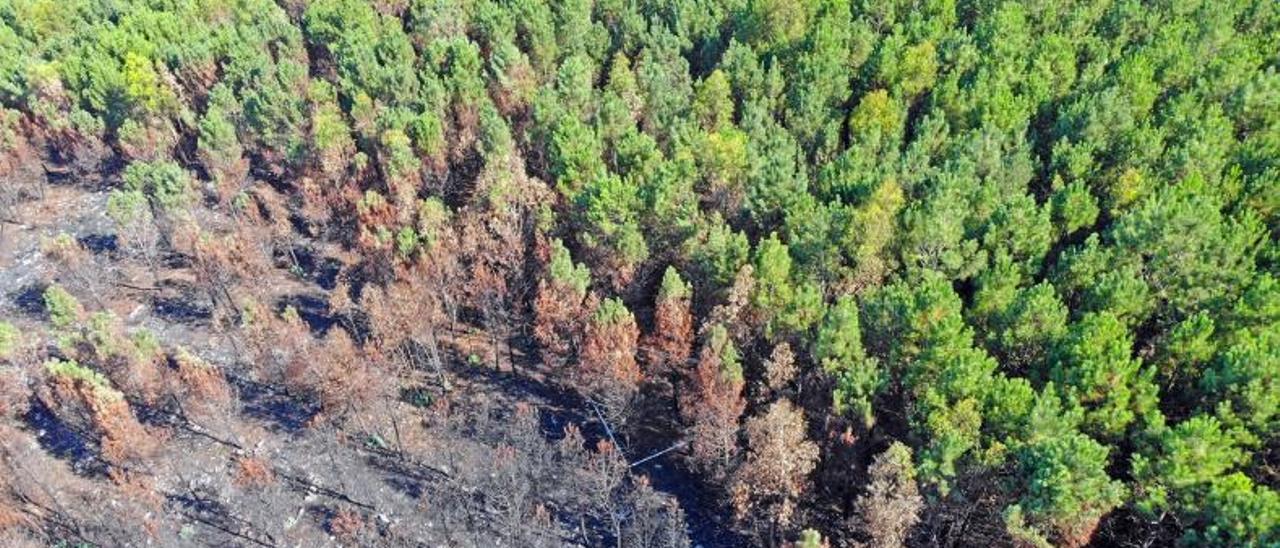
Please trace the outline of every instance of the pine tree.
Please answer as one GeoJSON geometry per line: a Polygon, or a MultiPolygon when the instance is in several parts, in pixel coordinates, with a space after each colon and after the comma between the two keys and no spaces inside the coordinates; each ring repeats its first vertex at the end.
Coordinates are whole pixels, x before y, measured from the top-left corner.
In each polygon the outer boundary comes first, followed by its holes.
{"type": "Polygon", "coordinates": [[[740,356],[726,328],[717,324],[705,328],[697,366],[690,375],[680,403],[681,414],[688,425],[687,431],[692,448],[691,457],[695,466],[718,478],[723,478],[731,461],[737,454],[738,421],[745,408],[746,403],[743,394],[744,380],[740,356]]]}
{"type": "Polygon", "coordinates": [[[863,350],[857,304],[851,297],[844,296],[828,309],[826,317],[818,332],[813,354],[824,370],[835,378],[835,391],[833,399],[838,412],[850,413],[868,427],[874,422],[873,405],[876,396],[884,385],[885,375],[874,358],[868,357],[863,350]]]}
{"type": "Polygon", "coordinates": [[[857,514],[855,520],[863,531],[872,538],[872,546],[883,548],[904,546],[911,529],[920,519],[919,515],[924,506],[924,500],[917,488],[911,450],[900,442],[895,442],[875,457],[868,471],[869,479],[865,494],[859,497],[856,504],[857,514]]]}
{"type": "Polygon", "coordinates": [[[637,341],[639,333],[635,318],[622,302],[616,299],[607,299],[601,302],[587,325],[580,357],[581,362],[575,381],[583,392],[603,406],[615,428],[624,423],[643,377],[636,360],[637,341]]]}

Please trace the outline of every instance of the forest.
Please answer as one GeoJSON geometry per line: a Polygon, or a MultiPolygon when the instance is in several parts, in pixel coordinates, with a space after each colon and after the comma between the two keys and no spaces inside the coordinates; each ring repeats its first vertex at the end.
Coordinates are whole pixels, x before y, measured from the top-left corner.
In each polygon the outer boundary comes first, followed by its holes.
{"type": "Polygon", "coordinates": [[[936,546],[1280,546],[1280,2],[1253,0],[0,0],[0,546],[27,547],[201,546],[264,548],[343,546],[859,547],[936,546]]]}

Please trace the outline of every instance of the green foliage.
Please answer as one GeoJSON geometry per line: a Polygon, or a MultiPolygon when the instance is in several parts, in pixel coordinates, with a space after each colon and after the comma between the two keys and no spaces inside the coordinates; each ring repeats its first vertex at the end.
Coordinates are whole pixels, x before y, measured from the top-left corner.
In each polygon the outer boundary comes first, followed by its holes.
{"type": "Polygon", "coordinates": [[[786,46],[802,37],[818,3],[810,0],[749,0],[748,4],[748,21],[745,28],[751,40],[760,44],[761,49],[767,50],[786,46]]]}
{"type": "Polygon", "coordinates": [[[848,118],[848,129],[853,138],[863,142],[896,141],[902,130],[905,119],[904,109],[892,98],[886,90],[881,89],[869,92],[861,98],[848,118]]]}
{"type": "MultiPolygon", "coordinates": [[[[436,156],[443,152],[445,145],[444,130],[443,123],[437,115],[430,111],[426,111],[411,119],[406,130],[417,151],[427,156],[436,156]]],[[[337,126],[342,120],[333,120],[334,127],[331,131],[335,139],[346,135],[346,126],[337,126]]]]}
{"type": "Polygon", "coordinates": [[[799,144],[770,117],[765,113],[749,108],[745,114],[744,127],[748,135],[747,145],[748,165],[746,187],[747,209],[757,227],[767,230],[784,218],[786,212],[794,208],[801,202],[808,191],[808,177],[799,144]]]}
{"type": "Polygon", "coordinates": [[[52,360],[45,363],[46,370],[51,376],[64,378],[74,382],[80,382],[90,387],[96,397],[104,401],[119,401],[125,396],[113,387],[108,379],[103,375],[72,360],[52,360]]]}
{"type": "Polygon", "coordinates": [[[625,54],[618,52],[609,65],[608,77],[599,102],[598,122],[602,136],[607,140],[615,140],[630,130],[635,130],[635,124],[643,113],[643,101],[630,60],[625,54]]]}
{"type": "MultiPolygon", "coordinates": [[[[335,92],[330,84],[322,81],[312,83],[308,90],[308,99],[311,106],[311,133],[310,145],[323,164],[333,164],[333,157],[352,147],[351,131],[337,102],[335,92]]],[[[422,130],[415,125],[411,125],[411,129],[422,130]]],[[[326,165],[325,169],[333,169],[334,165],[326,165]]]]}
{"type": "Polygon", "coordinates": [[[308,40],[329,50],[335,59],[340,89],[352,96],[359,90],[390,105],[411,101],[416,96],[419,84],[413,65],[416,55],[398,20],[379,13],[368,3],[355,0],[322,0],[309,3],[303,16],[304,29],[308,40]]]}
{"type": "Polygon", "coordinates": [[[806,2],[810,14],[805,44],[788,54],[788,61],[794,64],[788,84],[788,91],[784,108],[787,126],[804,149],[818,159],[828,158],[838,151],[841,139],[843,105],[848,102],[850,93],[849,76],[850,39],[849,30],[850,9],[848,2],[806,2]]]}
{"type": "Polygon", "coordinates": [[[1070,235],[1093,224],[1099,215],[1099,208],[1096,200],[1082,182],[1075,181],[1055,191],[1051,199],[1053,222],[1058,233],[1062,235],[1070,235]]]}
{"type": "MultiPolygon", "coordinates": [[[[747,134],[733,127],[724,127],[715,131],[702,134],[696,159],[701,174],[713,191],[729,195],[740,194],[743,190],[750,164],[747,148],[747,134]]],[[[739,211],[722,211],[727,215],[736,215],[739,211]]]]}
{"type": "Polygon", "coordinates": [[[1093,234],[1081,245],[1063,252],[1052,280],[1075,315],[1082,315],[1089,312],[1109,312],[1132,326],[1141,323],[1151,314],[1155,305],[1149,285],[1142,279],[1142,269],[1131,256],[1118,254],[1115,249],[1101,244],[1097,235],[1093,234]]]}
{"type": "Polygon", "coordinates": [[[590,182],[604,176],[605,168],[601,158],[602,152],[601,143],[589,126],[585,125],[575,117],[565,117],[555,128],[551,137],[551,149],[552,172],[556,178],[557,188],[568,197],[576,197],[583,187],[590,182]]]}
{"type": "Polygon", "coordinates": [[[123,174],[123,190],[127,192],[139,192],[146,196],[156,210],[168,212],[178,212],[192,203],[195,198],[191,175],[175,162],[166,160],[155,162],[135,162],[126,167],[123,174]]]}
{"type": "Polygon", "coordinates": [[[1162,433],[1158,442],[1158,449],[1150,455],[1136,455],[1132,463],[1133,476],[1137,479],[1136,507],[1150,516],[1167,510],[1194,513],[1214,483],[1248,460],[1248,453],[1243,445],[1251,440],[1240,432],[1225,429],[1215,417],[1204,415],[1197,415],[1162,433]]]}
{"type": "Polygon", "coordinates": [[[939,483],[943,491],[947,489],[946,479],[954,475],[962,457],[979,447],[982,422],[981,400],[991,385],[996,367],[995,361],[973,345],[973,333],[961,316],[961,301],[945,277],[938,272],[926,271],[918,281],[894,283],[871,297],[864,308],[865,324],[864,341],[869,341],[870,354],[880,359],[909,399],[910,420],[914,429],[930,443],[921,451],[921,472],[926,480],[939,483]]]}
{"type": "Polygon", "coordinates": [[[640,125],[648,132],[663,140],[674,129],[683,125],[683,118],[688,115],[693,95],[692,78],[688,60],[680,53],[681,45],[678,37],[671,35],[664,26],[657,26],[649,36],[649,42],[636,59],[636,73],[638,86],[646,102],[640,125]]]}
{"type": "Polygon", "coordinates": [[[820,532],[812,529],[805,529],[801,534],[799,540],[794,544],[798,548],[821,548],[827,545],[827,544],[820,532]]]}
{"type": "Polygon", "coordinates": [[[857,304],[851,297],[842,297],[828,309],[825,319],[818,331],[813,353],[815,358],[825,371],[835,377],[835,390],[833,398],[837,411],[843,413],[848,412],[861,419],[868,427],[873,421],[874,399],[885,383],[884,373],[875,360],[866,356],[862,346],[857,304]]]}
{"type": "Polygon", "coordinates": [[[1053,544],[1046,538],[1045,534],[1034,526],[1027,523],[1027,518],[1020,505],[1015,504],[1006,508],[1003,513],[1005,529],[1011,538],[1029,547],[1038,548],[1053,548],[1053,544]]]}
{"type": "Polygon", "coordinates": [[[48,287],[43,294],[44,307],[53,326],[59,328],[67,328],[77,323],[84,314],[84,310],[77,299],[60,286],[55,284],[48,287]]]}
{"type": "Polygon", "coordinates": [[[1126,494],[1122,484],[1109,478],[1106,472],[1109,449],[1078,432],[1062,436],[1050,438],[1029,445],[1018,452],[1017,460],[1026,482],[1025,493],[1016,506],[1032,527],[1059,537],[1068,539],[1090,534],[1099,519],[1121,503],[1126,494]]]}
{"type": "Polygon", "coordinates": [[[714,324],[707,331],[705,344],[709,351],[719,358],[719,374],[725,379],[732,382],[742,382],[744,373],[741,362],[741,356],[728,331],[722,324],[714,324]]]}
{"type": "Polygon", "coordinates": [[[0,359],[11,359],[22,343],[22,338],[16,327],[11,323],[4,321],[0,321],[0,359]]]}
{"type": "Polygon", "coordinates": [[[908,205],[902,215],[904,233],[898,245],[904,263],[913,271],[938,271],[959,279],[971,277],[985,261],[976,239],[966,238],[965,222],[968,216],[968,201],[964,195],[965,189],[958,184],[939,187],[925,199],[908,205]]]}
{"type": "Polygon", "coordinates": [[[693,103],[693,115],[704,128],[709,131],[716,131],[733,122],[734,105],[729,82],[724,72],[720,70],[715,70],[698,84],[693,103]]]}
{"type": "Polygon", "coordinates": [[[662,301],[688,299],[692,293],[692,287],[681,278],[678,271],[672,266],[668,266],[664,272],[658,294],[658,299],[662,301]]]}
{"type": "Polygon", "coordinates": [[[769,336],[804,332],[816,322],[821,314],[821,298],[815,287],[793,271],[793,263],[788,247],[779,240],[775,233],[761,241],[756,249],[754,271],[756,276],[755,291],[752,298],[754,306],[769,318],[768,328],[769,336]]]}
{"type": "Polygon", "coordinates": [[[139,360],[151,359],[158,355],[162,352],[162,344],[157,335],[152,331],[145,329],[139,329],[130,335],[130,342],[139,360]]]}
{"type": "Polygon", "coordinates": [[[91,350],[91,357],[105,360],[113,357],[132,358],[130,351],[134,349],[131,341],[119,335],[119,319],[112,313],[105,311],[99,311],[89,315],[87,319],[76,325],[77,329],[67,331],[59,340],[59,347],[66,352],[74,352],[86,347],[91,350]]]}
{"type": "Polygon", "coordinates": [[[384,163],[388,179],[401,179],[413,176],[419,162],[413,150],[411,139],[401,130],[397,129],[387,129],[380,136],[381,146],[385,154],[384,163]]]}
{"type": "Polygon", "coordinates": [[[1133,358],[1133,338],[1123,323],[1113,315],[1106,312],[1087,316],[1070,326],[1062,342],[1051,352],[1048,376],[1062,391],[1066,398],[1085,408],[1085,430],[1104,439],[1116,439],[1122,436],[1129,424],[1156,412],[1157,390],[1153,380],[1153,370],[1143,366],[1140,359],[1133,358]]]}
{"type": "Polygon", "coordinates": [[[1034,199],[1030,195],[1022,194],[1005,201],[992,212],[982,239],[982,247],[998,260],[1006,256],[1017,266],[1026,271],[1033,272],[1039,271],[1042,258],[1047,254],[1052,243],[1052,233],[1048,210],[1037,206],[1034,199]]]}
{"type": "Polygon", "coordinates": [[[411,227],[402,227],[396,234],[395,238],[396,250],[401,257],[408,258],[417,250],[419,243],[419,237],[415,230],[411,227]]]}
{"type": "Polygon", "coordinates": [[[1182,540],[1190,545],[1223,546],[1257,545],[1264,546],[1280,542],[1280,493],[1265,486],[1256,485],[1248,476],[1237,472],[1221,479],[1213,484],[1203,502],[1199,513],[1205,525],[1199,531],[1189,531],[1182,540]]]}
{"type": "Polygon", "coordinates": [[[120,226],[128,226],[137,222],[151,222],[152,216],[147,196],[140,190],[126,190],[116,189],[109,194],[107,205],[107,215],[120,226]]]}
{"type": "Polygon", "coordinates": [[[896,34],[887,38],[880,46],[880,50],[875,63],[876,72],[875,81],[886,86],[898,96],[912,98],[933,86],[938,70],[937,48],[930,40],[908,45],[905,37],[896,34]]]}
{"type": "Polygon", "coordinates": [[[1000,358],[1005,370],[1024,375],[1043,362],[1048,352],[1066,332],[1069,311],[1057,296],[1053,286],[1045,282],[1026,288],[1017,288],[1021,277],[1006,256],[1002,256],[991,268],[978,277],[978,289],[969,313],[984,328],[987,346],[1000,358]]]}
{"type": "Polygon", "coordinates": [[[754,298],[755,305],[763,311],[770,312],[785,309],[792,297],[791,276],[792,260],[787,246],[780,241],[775,233],[759,242],[755,255],[756,292],[754,298]]]}
{"type": "Polygon", "coordinates": [[[994,366],[972,346],[973,330],[966,325],[961,315],[962,303],[948,281],[938,272],[926,272],[918,282],[901,282],[890,285],[871,297],[864,309],[865,322],[864,341],[871,341],[872,354],[887,357],[889,368],[902,376],[906,386],[925,390],[944,378],[953,385],[945,388],[953,388],[966,395],[978,393],[978,385],[994,366]],[[953,372],[946,371],[953,367],[960,368],[953,372]]]}
{"type": "Polygon", "coordinates": [[[1257,218],[1248,214],[1234,218],[1221,214],[1222,198],[1206,189],[1200,179],[1189,179],[1159,192],[1140,203],[1132,212],[1119,219],[1111,230],[1118,251],[1126,256],[1143,258],[1143,269],[1153,297],[1171,314],[1182,317],[1202,307],[1217,307],[1233,297],[1232,289],[1243,285],[1252,275],[1255,254],[1265,232],[1257,218]]]}
{"type": "Polygon", "coordinates": [[[694,247],[690,255],[700,271],[700,278],[709,282],[716,288],[724,288],[730,286],[739,270],[747,263],[750,252],[750,245],[745,234],[733,230],[728,224],[714,217],[706,228],[703,236],[693,243],[694,247]]]}
{"type": "Polygon", "coordinates": [[[549,273],[551,280],[565,285],[572,288],[574,292],[580,296],[584,296],[591,280],[591,273],[584,264],[574,263],[568,250],[559,239],[551,241],[551,252],[549,266],[549,273]]]}
{"type": "Polygon", "coordinates": [[[634,322],[634,318],[623,302],[619,299],[613,298],[602,300],[593,317],[593,321],[600,325],[615,325],[634,322]]]}
{"type": "Polygon", "coordinates": [[[212,90],[208,106],[199,121],[197,144],[198,151],[207,168],[218,177],[221,170],[233,165],[241,159],[244,149],[240,141],[236,124],[236,118],[241,110],[230,90],[224,86],[217,86],[212,90]]]}
{"type": "Polygon", "coordinates": [[[577,195],[576,204],[585,230],[578,236],[586,247],[614,253],[627,265],[635,265],[645,260],[649,254],[648,246],[638,224],[638,216],[641,209],[641,203],[637,188],[614,175],[607,175],[589,180],[577,195]]]}
{"type": "Polygon", "coordinates": [[[450,212],[445,204],[437,198],[432,197],[419,201],[416,225],[416,234],[426,249],[433,249],[447,229],[450,218],[450,212]]]}
{"type": "Polygon", "coordinates": [[[1215,336],[1215,323],[1213,317],[1205,312],[1200,312],[1180,322],[1172,327],[1161,349],[1158,364],[1160,377],[1164,386],[1176,387],[1180,391],[1187,388],[1188,381],[1200,378],[1207,363],[1214,357],[1218,350],[1218,346],[1215,336]]]}
{"type": "Polygon", "coordinates": [[[1240,422],[1262,437],[1270,439],[1275,437],[1280,416],[1280,330],[1272,328],[1263,330],[1256,334],[1246,331],[1237,334],[1236,340],[1221,353],[1212,367],[1205,371],[1200,380],[1201,390],[1214,401],[1220,402],[1219,410],[1230,423],[1240,422]]]}

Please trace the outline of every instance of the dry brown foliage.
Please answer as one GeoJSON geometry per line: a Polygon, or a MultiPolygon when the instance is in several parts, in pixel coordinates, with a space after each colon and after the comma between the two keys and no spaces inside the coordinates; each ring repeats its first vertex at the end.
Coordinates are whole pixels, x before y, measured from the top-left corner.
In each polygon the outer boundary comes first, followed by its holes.
{"type": "Polygon", "coordinates": [[[344,509],[338,511],[329,519],[328,524],[329,531],[338,538],[346,540],[351,540],[358,536],[365,526],[365,520],[359,513],[351,510],[344,509]]]}
{"type": "Polygon", "coordinates": [[[151,455],[157,447],[157,439],[137,421],[122,394],[109,387],[104,387],[87,379],[65,375],[51,375],[47,387],[41,394],[42,400],[64,422],[78,431],[92,436],[98,443],[101,455],[106,462],[117,465],[139,460],[151,455]]]}
{"type": "Polygon", "coordinates": [[[387,397],[393,392],[396,379],[384,374],[376,368],[374,361],[358,349],[345,330],[335,328],[329,331],[319,346],[312,351],[299,354],[291,361],[285,371],[284,382],[288,389],[304,393],[317,399],[321,405],[323,412],[333,418],[356,417],[362,415],[380,400],[387,397]]]}
{"type": "Polygon", "coordinates": [[[154,511],[160,511],[164,503],[163,494],[157,491],[154,478],[135,472],[129,471],[119,468],[114,468],[108,471],[108,475],[112,482],[126,498],[154,511]]]}
{"type": "Polygon", "coordinates": [[[580,357],[580,367],[575,378],[580,389],[589,397],[602,404],[615,424],[624,422],[629,408],[643,378],[635,357],[638,335],[638,328],[632,315],[628,312],[609,318],[596,317],[588,324],[580,357]]]}
{"type": "Polygon", "coordinates": [[[737,454],[738,421],[746,406],[743,394],[744,382],[742,378],[722,371],[722,348],[717,348],[708,341],[701,350],[698,363],[688,382],[688,389],[681,393],[680,410],[687,424],[692,448],[691,456],[696,467],[706,471],[714,478],[721,478],[726,473],[731,462],[737,454]]]}
{"type": "Polygon", "coordinates": [[[7,500],[7,498],[0,498],[0,532],[7,532],[19,529],[29,528],[36,524],[28,516],[20,511],[15,501],[7,500]]]}
{"type": "Polygon", "coordinates": [[[215,193],[220,204],[225,206],[231,203],[243,188],[249,169],[249,161],[243,154],[241,147],[237,146],[233,150],[223,151],[215,151],[205,147],[199,147],[197,151],[198,158],[213,178],[215,193]]]}
{"type": "Polygon", "coordinates": [[[169,392],[166,363],[166,356],[157,348],[145,348],[135,345],[123,333],[123,326],[117,324],[115,330],[116,341],[123,347],[106,356],[101,356],[99,362],[103,371],[113,384],[126,395],[140,399],[145,405],[154,405],[169,392]]]}
{"type": "Polygon", "coordinates": [[[580,347],[585,328],[584,318],[588,315],[588,311],[594,308],[594,296],[589,296],[585,299],[572,288],[564,284],[545,279],[540,285],[534,305],[535,318],[534,335],[542,351],[543,359],[549,363],[562,365],[572,358],[580,347]]]}
{"type": "MultiPolygon", "coordinates": [[[[319,177],[329,186],[335,186],[347,172],[351,160],[355,153],[355,142],[349,138],[335,139],[329,146],[321,148],[316,147],[313,163],[319,177]]],[[[313,101],[311,107],[312,115],[320,114],[322,110],[326,105],[322,102],[313,101]]],[[[311,142],[315,144],[314,135],[311,142]]]]}
{"type": "MultiPolygon", "coordinates": [[[[15,111],[0,109],[0,136],[9,131],[12,139],[6,142],[0,137],[0,221],[21,221],[18,217],[22,211],[19,205],[28,199],[38,196],[45,177],[40,156],[26,134],[31,126],[15,111]]],[[[0,237],[5,229],[0,227],[0,237]]]]}
{"type": "Polygon", "coordinates": [[[20,432],[7,424],[0,424],[0,533],[9,533],[26,529],[36,530],[37,520],[28,512],[28,505],[32,502],[45,502],[45,497],[31,497],[30,484],[41,480],[32,474],[26,473],[28,468],[27,457],[35,451],[36,444],[22,445],[33,440],[24,439],[20,432]]]}
{"type": "Polygon", "coordinates": [[[467,290],[470,301],[475,304],[480,311],[488,334],[491,357],[495,367],[500,363],[500,342],[507,334],[513,319],[512,311],[507,301],[509,292],[506,278],[483,262],[475,265],[467,290]]]}
{"type": "Polygon", "coordinates": [[[275,475],[270,463],[259,457],[244,456],[236,459],[235,468],[234,484],[242,488],[254,489],[269,486],[275,482],[275,475]]]}
{"type": "Polygon", "coordinates": [[[210,419],[221,418],[230,412],[233,395],[226,380],[219,370],[184,349],[180,349],[173,357],[176,368],[177,381],[174,391],[186,412],[196,417],[210,419]]]}
{"type": "Polygon", "coordinates": [[[42,241],[42,251],[57,268],[57,280],[69,290],[78,295],[87,295],[100,308],[105,308],[105,297],[114,273],[113,268],[72,236],[65,233],[42,241]]]}
{"type": "Polygon", "coordinates": [[[30,377],[26,363],[14,362],[7,364],[0,360],[0,419],[20,416],[26,413],[29,407],[31,394],[30,377]]]}
{"type": "Polygon", "coordinates": [[[255,373],[262,380],[273,382],[281,382],[292,362],[301,360],[305,361],[314,343],[307,326],[292,308],[286,309],[283,314],[275,314],[259,300],[246,300],[241,306],[242,316],[240,333],[244,338],[251,361],[256,369],[255,373]]]}
{"type": "Polygon", "coordinates": [[[34,434],[0,423],[0,506],[21,516],[15,526],[26,531],[0,531],[0,546],[28,546],[24,543],[31,538],[43,540],[38,546],[48,546],[69,534],[90,544],[101,546],[118,546],[156,542],[166,530],[156,504],[161,501],[150,477],[124,474],[124,469],[113,467],[108,470],[109,482],[97,481],[74,472],[66,462],[43,451],[34,434]]]}
{"type": "Polygon", "coordinates": [[[361,306],[368,321],[370,337],[365,343],[365,353],[390,377],[411,369],[430,369],[443,376],[443,368],[440,354],[439,333],[448,313],[448,301],[439,297],[440,293],[431,288],[429,279],[417,276],[408,276],[381,289],[368,287],[361,294],[361,306]]]}
{"type": "Polygon", "coordinates": [[[159,440],[149,432],[136,420],[125,401],[115,401],[94,409],[94,427],[100,436],[99,441],[102,455],[107,462],[117,465],[144,459],[152,455],[158,447],[159,440]]]}
{"type": "Polygon", "coordinates": [[[911,529],[919,522],[919,514],[924,505],[923,497],[919,493],[915,479],[910,450],[904,445],[896,442],[886,450],[877,455],[869,469],[870,481],[867,486],[867,492],[857,500],[857,522],[872,539],[871,546],[878,548],[891,548],[903,546],[911,529]]]}
{"type": "Polygon", "coordinates": [[[368,254],[375,251],[382,251],[384,255],[374,259],[390,262],[385,254],[389,254],[392,246],[391,235],[399,217],[396,207],[385,197],[373,191],[369,191],[364,195],[356,197],[357,202],[354,208],[357,213],[359,232],[357,239],[357,243],[362,251],[368,254]]]}
{"type": "Polygon", "coordinates": [[[538,85],[537,75],[528,61],[522,58],[518,62],[508,65],[503,79],[498,80],[490,85],[490,93],[500,113],[505,117],[511,118],[526,109],[538,85]]]}
{"type": "Polygon", "coordinates": [[[255,244],[257,240],[241,234],[218,236],[205,233],[193,238],[193,268],[198,282],[208,293],[217,313],[222,317],[234,317],[238,312],[238,290],[245,289],[263,291],[262,284],[241,284],[245,280],[251,280],[263,276],[270,265],[269,258],[263,257],[262,248],[255,244]]]}
{"type": "Polygon", "coordinates": [[[764,380],[769,391],[776,393],[782,390],[794,380],[797,370],[794,353],[789,343],[783,342],[774,347],[769,357],[764,364],[764,380]]]}
{"type": "Polygon", "coordinates": [[[730,329],[735,339],[742,339],[751,331],[760,324],[759,318],[750,317],[751,313],[750,299],[754,289],[755,282],[754,269],[752,265],[748,264],[742,267],[737,274],[734,282],[725,295],[723,302],[712,309],[703,325],[704,330],[709,325],[722,325],[730,329]]]}
{"type": "Polygon", "coordinates": [[[348,199],[332,184],[307,177],[303,177],[296,184],[301,200],[300,206],[298,210],[302,218],[306,223],[307,232],[313,235],[320,234],[319,229],[328,225],[341,208],[348,207],[354,201],[348,199]]]}
{"type": "Polygon", "coordinates": [[[254,251],[254,256],[245,259],[257,262],[251,271],[266,272],[273,266],[272,259],[275,252],[281,250],[292,255],[292,247],[298,239],[291,220],[291,210],[286,196],[265,185],[260,185],[251,191],[253,200],[235,211],[237,220],[234,228],[238,238],[254,251]]]}
{"type": "Polygon", "coordinates": [[[364,290],[360,297],[360,307],[364,312],[370,328],[370,340],[373,345],[386,351],[393,349],[402,344],[412,328],[414,303],[397,301],[401,296],[413,296],[410,291],[402,290],[397,283],[382,289],[371,287],[364,290]]]}
{"type": "Polygon", "coordinates": [[[764,413],[746,421],[747,459],[735,473],[732,487],[733,503],[739,519],[745,521],[754,517],[759,510],[772,522],[784,527],[791,524],[798,500],[808,487],[808,476],[816,465],[819,454],[817,445],[806,438],[806,425],[803,412],[795,407],[789,400],[783,399],[771,404],[764,413]]]}
{"type": "Polygon", "coordinates": [[[654,330],[645,338],[645,346],[648,350],[648,374],[654,378],[674,376],[685,370],[693,349],[694,337],[694,320],[689,297],[658,299],[654,307],[654,330]]]}

